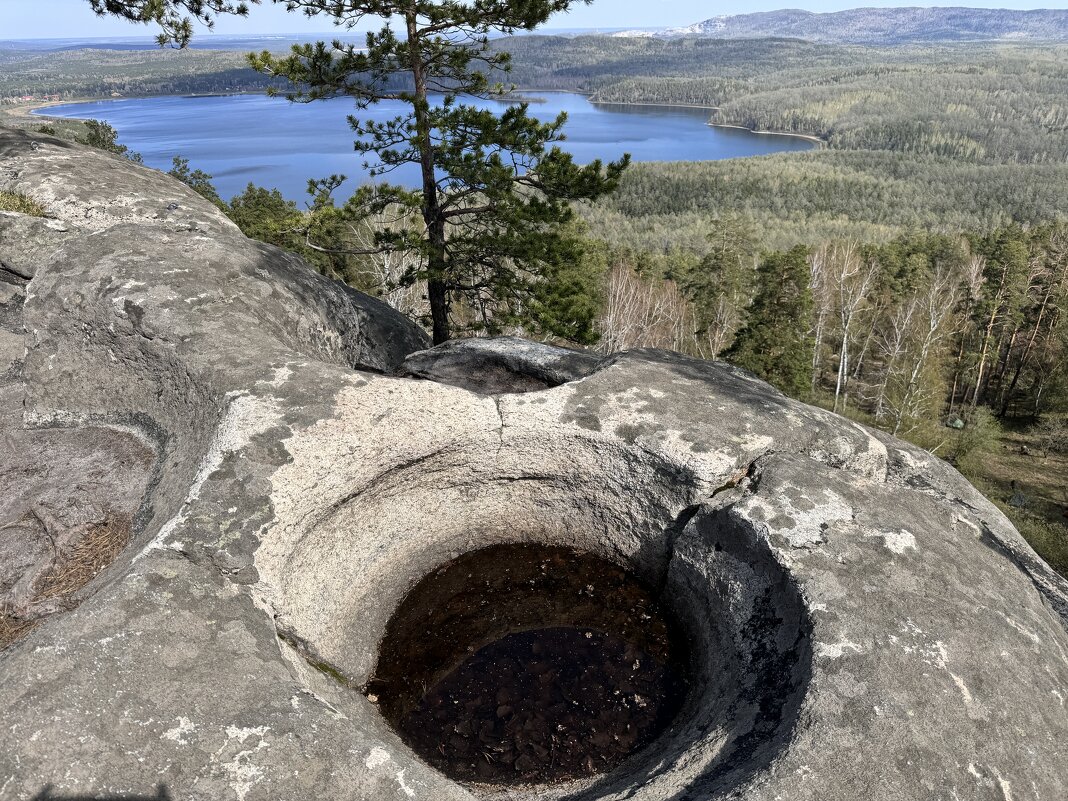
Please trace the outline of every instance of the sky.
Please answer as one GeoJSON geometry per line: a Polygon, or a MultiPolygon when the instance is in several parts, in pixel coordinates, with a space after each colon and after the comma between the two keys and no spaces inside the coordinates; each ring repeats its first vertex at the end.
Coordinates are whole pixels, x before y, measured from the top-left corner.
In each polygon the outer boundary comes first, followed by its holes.
{"type": "MultiPolygon", "coordinates": [[[[946,0],[942,2],[898,0],[726,0],[717,3],[705,0],[596,0],[590,5],[577,4],[569,14],[555,16],[546,27],[581,28],[659,27],[686,25],[719,15],[788,8],[798,8],[822,12],[869,6],[936,5],[1026,9],[1031,8],[1068,8],[1068,0],[946,0]]],[[[88,0],[0,0],[0,39],[102,37],[150,35],[151,29],[119,20],[98,18],[89,9],[88,0]]],[[[215,31],[221,34],[311,33],[329,31],[331,27],[320,20],[307,21],[299,14],[285,12],[284,6],[276,6],[269,0],[264,0],[262,5],[254,8],[249,19],[220,19],[215,31]]]]}

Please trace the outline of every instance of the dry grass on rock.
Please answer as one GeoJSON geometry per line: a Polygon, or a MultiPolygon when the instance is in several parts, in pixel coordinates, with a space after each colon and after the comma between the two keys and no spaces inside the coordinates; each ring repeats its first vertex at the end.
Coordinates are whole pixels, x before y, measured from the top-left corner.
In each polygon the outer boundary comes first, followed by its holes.
{"type": "Polygon", "coordinates": [[[0,652],[11,644],[30,633],[40,621],[36,620],[22,620],[10,614],[6,611],[0,611],[0,652]]]}
{"type": "Polygon", "coordinates": [[[24,194],[0,190],[0,211],[4,211],[15,212],[32,216],[43,217],[46,213],[44,208],[41,204],[24,194]]]}
{"type": "MultiPolygon", "coordinates": [[[[73,597],[104,569],[114,561],[130,541],[132,521],[128,514],[110,515],[103,523],[93,526],[69,548],[61,552],[49,571],[38,581],[32,607],[44,601],[58,601],[48,606],[68,611],[76,607],[81,600],[73,597]]],[[[0,650],[27,635],[43,620],[44,616],[24,618],[16,616],[7,608],[0,611],[0,650]]]]}

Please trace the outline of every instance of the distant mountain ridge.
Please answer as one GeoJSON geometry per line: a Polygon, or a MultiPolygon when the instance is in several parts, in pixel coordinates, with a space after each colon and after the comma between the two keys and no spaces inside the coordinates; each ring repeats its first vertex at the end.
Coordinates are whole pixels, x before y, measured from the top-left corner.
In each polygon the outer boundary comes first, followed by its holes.
{"type": "Polygon", "coordinates": [[[819,13],[793,9],[714,17],[690,26],[657,31],[628,31],[616,35],[669,37],[692,36],[726,39],[785,37],[825,43],[889,44],[914,42],[981,41],[1013,40],[1018,41],[1068,41],[1068,9],[1019,10],[952,7],[901,7],[897,8],[860,8],[836,12],[819,13]]]}

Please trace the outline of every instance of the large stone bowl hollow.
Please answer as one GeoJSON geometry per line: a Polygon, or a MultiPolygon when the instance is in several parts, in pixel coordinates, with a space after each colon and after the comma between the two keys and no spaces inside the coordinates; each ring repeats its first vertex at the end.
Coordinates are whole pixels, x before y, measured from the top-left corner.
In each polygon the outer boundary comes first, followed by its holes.
{"type": "Polygon", "coordinates": [[[790,741],[811,673],[810,625],[800,589],[771,551],[763,524],[746,519],[721,497],[707,506],[700,501],[706,489],[684,468],[658,458],[579,439],[519,442],[492,460],[476,447],[448,448],[365,485],[317,520],[278,566],[286,581],[285,611],[278,623],[311,661],[365,694],[380,712],[386,739],[482,798],[538,799],[667,798],[673,786],[709,794],[737,786],[769,763],[790,741]]]}

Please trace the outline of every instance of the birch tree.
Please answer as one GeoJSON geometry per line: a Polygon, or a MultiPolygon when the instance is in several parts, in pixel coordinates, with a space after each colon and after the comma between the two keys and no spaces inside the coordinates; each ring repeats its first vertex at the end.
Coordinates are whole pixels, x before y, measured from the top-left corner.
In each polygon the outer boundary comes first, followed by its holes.
{"type": "Polygon", "coordinates": [[[840,346],[833,409],[838,412],[849,376],[850,350],[854,323],[866,304],[877,273],[877,263],[872,259],[863,259],[859,245],[855,242],[830,244],[824,248],[830,290],[835,302],[839,326],[840,346]]]}

